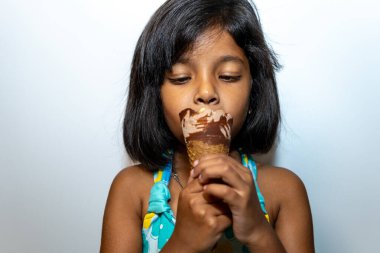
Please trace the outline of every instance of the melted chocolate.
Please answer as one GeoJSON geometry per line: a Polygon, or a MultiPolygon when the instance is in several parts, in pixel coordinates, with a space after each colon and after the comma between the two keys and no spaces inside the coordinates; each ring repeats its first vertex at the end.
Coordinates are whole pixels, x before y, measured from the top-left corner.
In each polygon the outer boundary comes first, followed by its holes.
{"type": "Polygon", "coordinates": [[[185,120],[192,120],[191,125],[196,131],[186,133],[189,136],[185,136],[185,142],[187,143],[190,141],[198,140],[212,145],[219,144],[229,145],[231,136],[230,131],[232,126],[233,120],[231,116],[223,112],[218,111],[214,111],[208,110],[204,116],[198,118],[195,116],[203,114],[193,110],[189,108],[180,112],[179,116],[180,116],[182,127],[186,127],[185,120]],[[216,113],[220,114],[219,120],[215,120],[216,113]],[[186,118],[184,117],[189,114],[190,117],[186,118]]]}

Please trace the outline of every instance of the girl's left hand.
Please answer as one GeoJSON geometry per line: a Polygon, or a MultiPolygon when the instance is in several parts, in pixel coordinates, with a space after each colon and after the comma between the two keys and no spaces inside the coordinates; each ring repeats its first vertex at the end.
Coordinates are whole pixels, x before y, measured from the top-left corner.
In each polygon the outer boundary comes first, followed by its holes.
{"type": "Polygon", "coordinates": [[[252,244],[259,235],[268,224],[262,211],[259,202],[253,179],[253,176],[249,169],[245,167],[240,163],[228,155],[222,154],[204,155],[195,165],[192,177],[197,178],[204,187],[204,194],[209,199],[219,199],[228,205],[230,209],[232,217],[232,226],[235,237],[243,244],[252,244]]]}

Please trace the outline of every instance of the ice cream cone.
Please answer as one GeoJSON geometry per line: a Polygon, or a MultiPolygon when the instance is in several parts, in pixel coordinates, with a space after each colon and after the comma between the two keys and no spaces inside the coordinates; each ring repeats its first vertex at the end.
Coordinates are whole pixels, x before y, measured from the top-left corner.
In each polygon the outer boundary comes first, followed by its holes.
{"type": "Polygon", "coordinates": [[[228,154],[231,140],[231,129],[233,121],[231,115],[221,110],[214,110],[202,108],[201,110],[197,112],[189,108],[180,112],[180,116],[184,138],[190,163],[193,165],[196,160],[207,154],[212,154],[223,153],[228,154]]]}

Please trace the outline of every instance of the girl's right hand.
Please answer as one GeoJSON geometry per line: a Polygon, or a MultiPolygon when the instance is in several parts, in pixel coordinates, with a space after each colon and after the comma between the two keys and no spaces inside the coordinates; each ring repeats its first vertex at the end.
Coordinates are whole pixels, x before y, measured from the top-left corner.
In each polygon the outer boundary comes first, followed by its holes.
{"type": "Polygon", "coordinates": [[[191,174],[187,185],[180,194],[178,202],[176,225],[170,240],[174,244],[179,246],[182,252],[208,252],[212,249],[223,234],[226,228],[230,226],[232,221],[228,207],[219,200],[218,202],[213,202],[212,200],[204,198],[203,187],[191,174]],[[186,247],[190,250],[185,250],[186,247]]]}

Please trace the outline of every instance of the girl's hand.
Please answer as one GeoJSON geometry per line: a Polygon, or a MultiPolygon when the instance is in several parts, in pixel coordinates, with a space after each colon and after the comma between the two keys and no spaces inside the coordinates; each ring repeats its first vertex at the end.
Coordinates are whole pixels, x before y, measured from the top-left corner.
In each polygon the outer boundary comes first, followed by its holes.
{"type": "Polygon", "coordinates": [[[176,225],[171,239],[169,242],[172,244],[178,245],[182,252],[209,252],[214,246],[223,234],[224,230],[231,225],[231,220],[229,211],[227,206],[219,201],[215,203],[210,202],[204,198],[203,187],[198,180],[196,180],[190,174],[190,177],[187,185],[180,194],[178,202],[177,216],[176,225]],[[184,249],[190,246],[190,251],[184,249]]]}
{"type": "Polygon", "coordinates": [[[227,204],[230,210],[232,217],[232,224],[235,237],[243,244],[254,244],[256,239],[261,232],[267,229],[268,224],[264,216],[259,203],[254,183],[252,174],[249,169],[245,167],[240,163],[227,155],[223,154],[217,154],[213,155],[208,155],[201,158],[194,168],[193,174],[194,178],[198,177],[198,180],[203,187],[205,198],[209,199],[216,198],[227,204]]]}

